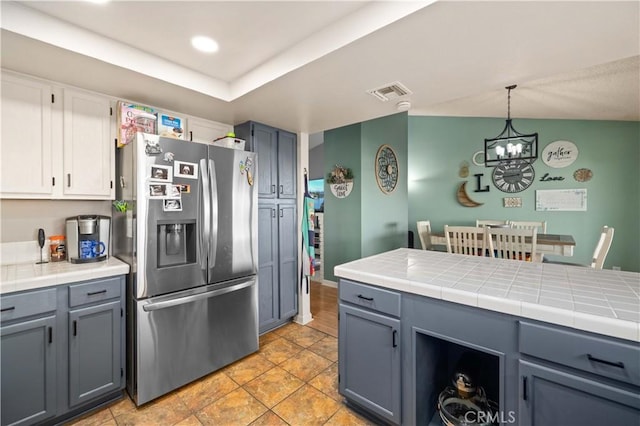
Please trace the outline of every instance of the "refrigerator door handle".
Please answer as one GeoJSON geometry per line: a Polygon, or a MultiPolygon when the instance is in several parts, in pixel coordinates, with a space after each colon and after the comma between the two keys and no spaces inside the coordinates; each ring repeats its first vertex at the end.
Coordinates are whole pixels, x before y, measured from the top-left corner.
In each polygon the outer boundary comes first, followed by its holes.
{"type": "Polygon", "coordinates": [[[200,257],[199,262],[202,270],[207,270],[207,255],[209,251],[210,231],[211,198],[210,184],[206,159],[200,159],[200,170],[202,174],[200,182],[202,191],[201,204],[198,209],[198,221],[202,227],[202,232],[199,233],[198,240],[200,248],[200,257]]]}
{"type": "Polygon", "coordinates": [[[234,285],[197,294],[169,300],[147,304],[142,307],[145,312],[149,312],[172,307],[189,303],[208,298],[219,296],[249,287],[255,284],[255,279],[251,279],[234,285]]]}
{"type": "Polygon", "coordinates": [[[210,222],[211,230],[209,236],[209,248],[208,252],[209,258],[209,268],[212,268],[216,266],[217,243],[218,239],[218,205],[219,201],[218,199],[217,178],[214,160],[209,159],[209,176],[211,188],[211,199],[209,205],[211,209],[211,215],[210,222]]]}

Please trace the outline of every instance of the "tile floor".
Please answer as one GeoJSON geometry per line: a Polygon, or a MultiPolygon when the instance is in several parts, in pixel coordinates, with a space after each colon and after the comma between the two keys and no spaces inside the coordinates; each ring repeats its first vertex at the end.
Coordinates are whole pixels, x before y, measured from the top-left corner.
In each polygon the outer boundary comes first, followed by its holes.
{"type": "Polygon", "coordinates": [[[136,407],[128,397],[107,407],[75,421],[74,425],[182,425],[276,426],[281,425],[369,425],[374,424],[347,408],[338,392],[337,337],[307,326],[291,323],[260,337],[260,347],[258,352],[154,401],[140,408],[136,407]]]}

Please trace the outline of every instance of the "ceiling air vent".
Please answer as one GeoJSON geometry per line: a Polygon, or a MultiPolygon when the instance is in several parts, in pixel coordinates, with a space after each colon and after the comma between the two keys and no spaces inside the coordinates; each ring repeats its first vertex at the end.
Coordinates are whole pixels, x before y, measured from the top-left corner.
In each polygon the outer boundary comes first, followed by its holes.
{"type": "Polygon", "coordinates": [[[412,92],[401,83],[397,81],[375,89],[367,90],[367,94],[368,93],[374,96],[380,100],[385,102],[389,100],[395,99],[402,96],[412,94],[412,92]]]}

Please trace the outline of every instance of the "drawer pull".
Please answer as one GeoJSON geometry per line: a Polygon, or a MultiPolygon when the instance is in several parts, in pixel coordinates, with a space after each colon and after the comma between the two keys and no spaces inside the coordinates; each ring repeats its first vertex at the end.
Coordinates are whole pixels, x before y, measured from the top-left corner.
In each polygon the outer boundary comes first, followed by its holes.
{"type": "Polygon", "coordinates": [[[586,354],[589,361],[596,362],[600,363],[619,368],[624,369],[625,367],[623,362],[613,362],[601,359],[594,357],[590,354],[586,354]]]}
{"type": "Polygon", "coordinates": [[[108,290],[104,289],[103,290],[91,292],[88,292],[87,295],[90,296],[100,294],[108,292],[106,291],[108,290]]]}
{"type": "Polygon", "coordinates": [[[15,306],[10,307],[1,309],[0,308],[0,312],[6,312],[10,311],[15,310],[15,306]]]}
{"type": "Polygon", "coordinates": [[[525,376],[523,376],[522,385],[522,397],[525,402],[527,399],[527,377],[525,376]]]}
{"type": "Polygon", "coordinates": [[[393,330],[392,335],[392,347],[394,347],[394,348],[398,346],[396,341],[397,331],[398,330],[393,330]]]}
{"type": "Polygon", "coordinates": [[[48,343],[50,343],[50,345],[53,341],[53,334],[52,327],[48,327],[48,343]]]}
{"type": "Polygon", "coordinates": [[[372,297],[368,297],[361,295],[363,294],[358,294],[357,297],[361,299],[369,301],[373,301],[375,299],[372,297]]]}
{"type": "Polygon", "coordinates": [[[77,322],[75,319],[73,322],[73,336],[77,336],[77,322]]]}

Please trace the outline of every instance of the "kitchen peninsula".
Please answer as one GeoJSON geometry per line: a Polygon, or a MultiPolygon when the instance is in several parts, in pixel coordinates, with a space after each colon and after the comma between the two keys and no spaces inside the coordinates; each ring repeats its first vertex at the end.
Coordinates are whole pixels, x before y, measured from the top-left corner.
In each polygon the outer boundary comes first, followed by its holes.
{"type": "Polygon", "coordinates": [[[439,424],[438,396],[452,381],[462,359],[472,359],[478,368],[475,382],[498,407],[490,414],[495,421],[506,424],[533,425],[561,424],[566,425],[637,424],[640,414],[640,274],[563,265],[523,262],[409,249],[398,249],[336,266],[335,275],[340,277],[339,342],[340,392],[353,407],[395,424],[439,424]]]}
{"type": "MultiPolygon", "coordinates": [[[[49,424],[60,423],[105,403],[122,398],[125,381],[125,276],[129,270],[128,264],[111,257],[102,262],[75,264],[66,261],[41,264],[36,264],[34,259],[1,265],[0,297],[1,315],[0,320],[2,389],[1,424],[49,424]]],[[[3,261],[10,259],[9,253],[18,250],[2,246],[3,261]]]]}

